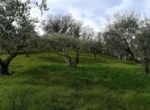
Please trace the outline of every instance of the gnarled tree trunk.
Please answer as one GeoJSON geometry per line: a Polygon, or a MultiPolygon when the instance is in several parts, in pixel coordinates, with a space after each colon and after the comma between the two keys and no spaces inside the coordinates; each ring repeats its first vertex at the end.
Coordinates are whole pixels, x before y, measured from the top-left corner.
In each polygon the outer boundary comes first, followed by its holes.
{"type": "Polygon", "coordinates": [[[0,57],[0,67],[1,65],[0,73],[3,75],[9,75],[9,65],[13,58],[15,58],[17,55],[17,53],[13,53],[15,54],[11,54],[6,60],[3,61],[0,57]]]}
{"type": "Polygon", "coordinates": [[[74,67],[76,67],[79,62],[79,54],[80,56],[79,52],[76,56],[74,64],[74,67]]]}
{"type": "Polygon", "coordinates": [[[145,74],[149,75],[148,74],[150,73],[149,69],[149,65],[146,64],[144,70],[145,74]]]}
{"type": "Polygon", "coordinates": [[[77,54],[75,59],[73,59],[68,55],[67,55],[64,57],[66,62],[67,62],[67,65],[74,67],[76,67],[79,62],[79,54],[77,54]]]}
{"type": "Polygon", "coordinates": [[[149,70],[149,59],[148,58],[144,58],[144,65],[143,63],[144,67],[143,65],[144,69],[145,74],[149,75],[150,71],[149,70]]]}
{"type": "Polygon", "coordinates": [[[79,56],[81,52],[81,51],[78,47],[77,50],[74,52],[76,52],[76,56],[77,57],[73,58],[68,54],[64,52],[64,50],[65,49],[60,49],[63,50],[63,52],[58,52],[60,51],[56,49],[52,46],[51,46],[56,53],[60,56],[64,57],[65,60],[68,66],[75,67],[76,67],[79,62],[79,56]]]}
{"type": "Polygon", "coordinates": [[[67,64],[67,65],[72,66],[72,59],[69,55],[65,55],[64,58],[67,64]]]}
{"type": "Polygon", "coordinates": [[[1,68],[1,74],[4,75],[9,75],[8,66],[9,68],[9,63],[4,62],[0,64],[1,68]]]}
{"type": "Polygon", "coordinates": [[[148,75],[150,74],[149,65],[149,59],[145,57],[143,62],[134,57],[134,55],[129,48],[125,50],[129,53],[129,54],[134,62],[141,66],[145,74],[148,75]]]}

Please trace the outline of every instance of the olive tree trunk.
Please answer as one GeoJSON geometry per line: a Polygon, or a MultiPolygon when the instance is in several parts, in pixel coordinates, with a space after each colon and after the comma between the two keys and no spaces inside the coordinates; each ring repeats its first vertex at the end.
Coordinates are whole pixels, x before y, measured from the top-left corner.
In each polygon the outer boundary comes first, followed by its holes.
{"type": "Polygon", "coordinates": [[[8,70],[9,64],[7,63],[2,63],[0,64],[1,66],[1,74],[4,75],[9,75],[9,71],[8,70]]]}
{"type": "Polygon", "coordinates": [[[72,59],[74,58],[72,58],[68,55],[64,56],[66,62],[68,66],[75,67],[76,67],[79,62],[79,53],[78,55],[77,53],[76,58],[72,59]]]}
{"type": "Polygon", "coordinates": [[[144,70],[145,74],[149,75],[150,71],[149,70],[149,65],[145,65],[145,66],[144,70]]]}
{"type": "Polygon", "coordinates": [[[145,61],[141,61],[134,57],[134,55],[131,51],[129,47],[128,49],[125,50],[129,53],[129,54],[133,61],[139,65],[140,65],[146,75],[149,75],[150,74],[149,65],[149,58],[145,57],[144,60],[145,61]]]}
{"type": "Polygon", "coordinates": [[[76,52],[76,56],[77,57],[73,58],[67,54],[61,53],[60,53],[55,49],[53,48],[56,53],[60,56],[64,57],[65,60],[68,66],[75,67],[76,67],[79,62],[79,59],[80,51],[78,51],[76,52]]]}
{"type": "Polygon", "coordinates": [[[0,57],[0,68],[1,66],[0,73],[3,75],[9,75],[9,65],[13,58],[15,58],[17,55],[17,53],[13,53],[15,54],[11,54],[6,60],[2,60],[0,57]]]}

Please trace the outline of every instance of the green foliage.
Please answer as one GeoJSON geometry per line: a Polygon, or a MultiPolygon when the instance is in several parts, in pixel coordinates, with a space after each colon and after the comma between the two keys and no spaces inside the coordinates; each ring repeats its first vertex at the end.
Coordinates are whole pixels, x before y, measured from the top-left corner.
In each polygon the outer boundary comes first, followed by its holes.
{"type": "Polygon", "coordinates": [[[60,57],[53,53],[44,53],[40,54],[31,54],[29,58],[24,58],[24,55],[20,55],[14,60],[10,66],[10,68],[12,75],[8,77],[9,76],[0,76],[0,109],[3,110],[58,110],[121,110],[149,110],[150,96],[150,78],[145,75],[141,74],[143,72],[133,62],[118,60],[108,56],[97,56],[97,60],[93,60],[92,54],[87,53],[81,55],[81,62],[77,68],[69,67],[65,66],[63,58],[60,57]]]}
{"type": "Polygon", "coordinates": [[[49,46],[60,56],[64,57],[65,60],[68,65],[68,66],[72,66],[76,67],[79,62],[79,57],[82,50],[81,42],[80,39],[75,38],[70,36],[65,35],[67,34],[52,33],[54,34],[44,36],[43,40],[45,40],[46,47],[50,47],[49,46]],[[75,57],[73,58],[74,57],[70,54],[70,50],[72,52],[74,52],[75,57]]]}
{"type": "Polygon", "coordinates": [[[75,49],[82,46],[80,46],[81,44],[80,40],[72,37],[68,36],[65,34],[54,33],[54,34],[44,36],[44,39],[48,42],[47,45],[49,45],[55,49],[59,51],[62,51],[64,48],[64,50],[71,49],[75,49]]]}
{"type": "Polygon", "coordinates": [[[120,14],[115,15],[114,19],[111,24],[108,24],[108,29],[105,33],[104,41],[105,43],[106,51],[107,49],[109,53],[115,56],[117,56],[127,58],[127,57],[131,59],[138,64],[139,64],[145,73],[145,74],[149,74],[150,73],[149,69],[150,53],[150,49],[149,45],[150,39],[149,35],[150,25],[150,20],[148,19],[140,20],[138,16],[137,15],[133,13],[125,14],[126,15],[118,15],[120,14]]]}
{"type": "Polygon", "coordinates": [[[27,46],[30,47],[28,45],[31,45],[29,41],[31,41],[31,35],[32,37],[36,34],[34,30],[35,28],[34,23],[36,22],[32,17],[31,19],[30,13],[31,9],[35,6],[40,7],[40,10],[43,11],[47,9],[47,5],[45,4],[46,0],[42,0],[42,1],[41,5],[37,5],[39,4],[35,1],[36,2],[32,2],[29,0],[23,2],[20,0],[0,0],[0,51],[2,51],[2,53],[7,53],[10,55],[5,59],[7,60],[3,60],[0,56],[0,74],[6,75],[10,75],[9,74],[8,68],[11,61],[17,56],[18,52],[25,48],[25,46],[27,50],[27,46]]]}

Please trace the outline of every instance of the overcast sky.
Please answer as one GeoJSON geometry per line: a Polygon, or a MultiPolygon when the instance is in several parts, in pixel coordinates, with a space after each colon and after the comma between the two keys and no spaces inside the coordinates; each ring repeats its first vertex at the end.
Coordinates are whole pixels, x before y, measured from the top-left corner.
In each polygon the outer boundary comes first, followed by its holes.
{"type": "MultiPolygon", "coordinates": [[[[95,31],[99,31],[101,27],[103,27],[107,20],[112,18],[113,14],[118,13],[124,13],[127,11],[133,11],[137,13],[139,13],[143,16],[149,17],[150,15],[150,0],[47,0],[47,4],[49,9],[49,11],[45,13],[41,18],[41,16],[40,12],[36,9],[32,10],[32,16],[37,17],[40,19],[46,19],[47,15],[50,14],[72,14],[72,15],[75,19],[80,20],[85,24],[83,25],[88,25],[95,29],[95,31]]],[[[38,0],[40,1],[42,0],[38,0]]]]}

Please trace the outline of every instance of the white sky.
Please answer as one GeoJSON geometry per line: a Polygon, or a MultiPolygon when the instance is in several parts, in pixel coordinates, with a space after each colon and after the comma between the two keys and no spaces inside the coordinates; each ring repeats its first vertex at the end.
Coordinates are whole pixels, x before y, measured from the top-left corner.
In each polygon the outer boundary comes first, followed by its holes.
{"type": "MultiPolygon", "coordinates": [[[[118,13],[124,13],[127,11],[134,11],[135,13],[139,13],[143,16],[150,17],[150,0],[47,0],[47,3],[49,10],[47,13],[46,11],[42,17],[39,11],[37,9],[33,9],[31,13],[32,18],[33,17],[37,17],[41,20],[46,18],[48,14],[72,14],[72,15],[75,19],[80,20],[85,24],[83,25],[88,25],[93,28],[94,28],[95,31],[100,31],[100,30],[105,24],[107,20],[112,18],[113,14],[118,13]]],[[[40,34],[44,33],[42,31],[38,29],[38,30],[40,34]]],[[[36,0],[40,2],[42,0],[36,0]]],[[[26,0],[22,0],[24,1],[26,0]]]]}

